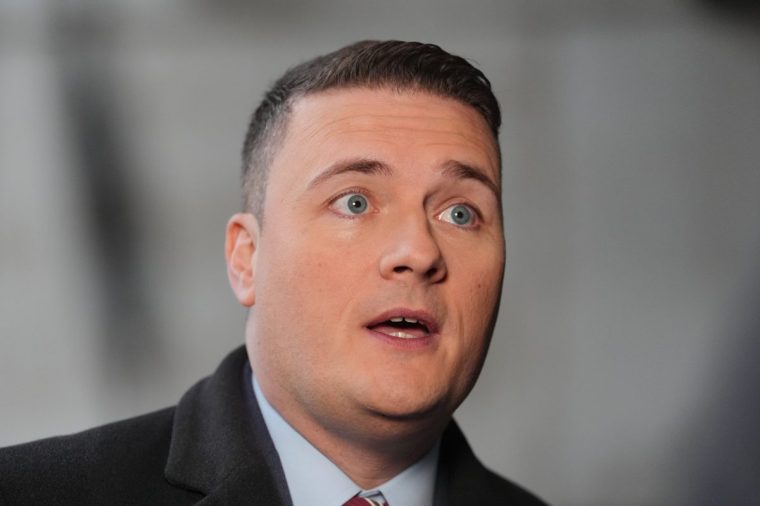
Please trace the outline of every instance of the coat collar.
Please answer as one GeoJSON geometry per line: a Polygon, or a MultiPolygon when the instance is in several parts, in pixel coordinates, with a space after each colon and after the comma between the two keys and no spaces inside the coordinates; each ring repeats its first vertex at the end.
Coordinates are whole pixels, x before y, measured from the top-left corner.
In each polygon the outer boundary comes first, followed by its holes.
{"type": "MultiPolygon", "coordinates": [[[[166,479],[174,485],[204,494],[205,498],[198,504],[208,506],[220,504],[245,504],[256,498],[256,504],[263,506],[292,506],[281,464],[252,391],[250,367],[245,349],[240,347],[227,356],[212,376],[199,382],[185,394],[176,408],[173,424],[173,430],[165,472],[166,479]]],[[[453,506],[487,503],[495,490],[493,480],[501,480],[484,468],[474,455],[457,425],[452,420],[442,437],[434,504],[438,506],[453,506]]]]}
{"type": "Polygon", "coordinates": [[[172,484],[203,493],[207,497],[199,504],[244,504],[255,496],[261,505],[290,505],[290,499],[279,459],[251,390],[250,368],[244,347],[240,347],[227,356],[212,376],[199,382],[184,395],[175,411],[173,430],[165,472],[166,479],[172,484]]]}

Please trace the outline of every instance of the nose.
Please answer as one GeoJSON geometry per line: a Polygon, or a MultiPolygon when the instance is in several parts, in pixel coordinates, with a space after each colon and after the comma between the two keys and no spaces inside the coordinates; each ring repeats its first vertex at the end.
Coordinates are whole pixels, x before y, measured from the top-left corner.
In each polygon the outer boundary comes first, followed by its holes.
{"type": "Polygon", "coordinates": [[[379,268],[382,277],[389,280],[417,280],[428,283],[437,283],[445,279],[447,274],[446,263],[438,242],[427,220],[416,217],[409,217],[390,229],[383,240],[383,252],[380,259],[379,268]]]}

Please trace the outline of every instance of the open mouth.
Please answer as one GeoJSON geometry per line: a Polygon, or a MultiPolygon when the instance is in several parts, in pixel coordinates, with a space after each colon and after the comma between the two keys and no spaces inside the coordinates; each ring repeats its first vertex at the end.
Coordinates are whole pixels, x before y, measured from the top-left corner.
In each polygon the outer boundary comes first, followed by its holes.
{"type": "Polygon", "coordinates": [[[423,319],[416,315],[413,316],[398,314],[386,317],[382,317],[367,326],[370,330],[392,337],[403,339],[417,339],[430,336],[435,330],[431,319],[423,319]]]}

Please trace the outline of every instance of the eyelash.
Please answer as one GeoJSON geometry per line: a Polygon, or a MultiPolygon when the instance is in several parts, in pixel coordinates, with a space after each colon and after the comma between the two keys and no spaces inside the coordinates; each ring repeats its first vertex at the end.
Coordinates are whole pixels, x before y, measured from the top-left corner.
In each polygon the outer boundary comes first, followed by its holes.
{"type": "Polygon", "coordinates": [[[373,206],[370,198],[367,192],[361,188],[350,188],[329,199],[327,203],[327,207],[340,217],[346,219],[351,219],[351,220],[359,218],[365,214],[367,214],[372,211],[373,206]],[[353,194],[362,195],[367,201],[370,207],[368,213],[358,214],[353,216],[346,214],[340,213],[332,209],[336,202],[342,198],[353,194]]]}
{"type": "MultiPolygon", "coordinates": [[[[361,188],[350,188],[331,198],[327,202],[328,209],[332,207],[340,199],[349,195],[355,194],[362,195],[367,201],[370,207],[367,213],[352,215],[341,213],[333,210],[333,212],[341,218],[353,220],[361,217],[372,212],[373,206],[367,191],[361,188]]],[[[460,205],[464,206],[471,210],[475,221],[470,225],[461,226],[453,225],[457,228],[468,229],[474,229],[479,227],[483,221],[482,213],[477,207],[470,203],[465,201],[457,201],[447,204],[443,210],[435,215],[437,219],[446,210],[455,206],[460,205]]]]}
{"type": "Polygon", "coordinates": [[[471,203],[463,201],[458,201],[448,204],[442,211],[435,216],[440,217],[445,211],[459,205],[466,207],[472,212],[473,218],[473,223],[469,225],[453,225],[457,228],[469,229],[473,229],[477,228],[482,224],[483,220],[482,215],[479,209],[471,203]]]}

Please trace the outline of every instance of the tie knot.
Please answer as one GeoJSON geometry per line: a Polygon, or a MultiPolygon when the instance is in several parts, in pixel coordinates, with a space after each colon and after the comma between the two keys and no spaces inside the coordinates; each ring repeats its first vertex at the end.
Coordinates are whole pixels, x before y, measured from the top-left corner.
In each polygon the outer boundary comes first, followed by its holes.
{"type": "Polygon", "coordinates": [[[389,506],[384,497],[379,491],[371,493],[362,495],[357,495],[353,497],[343,504],[343,506],[389,506]]]}

